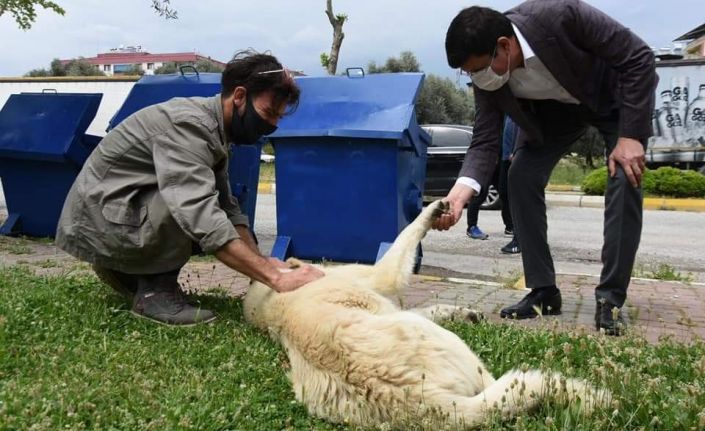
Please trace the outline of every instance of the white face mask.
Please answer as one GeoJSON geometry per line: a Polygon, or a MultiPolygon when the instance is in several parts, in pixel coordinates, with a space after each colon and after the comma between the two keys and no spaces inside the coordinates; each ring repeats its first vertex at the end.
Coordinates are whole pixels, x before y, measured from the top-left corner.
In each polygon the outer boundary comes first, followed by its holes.
{"type": "Polygon", "coordinates": [[[472,82],[480,88],[487,91],[495,91],[502,87],[510,78],[510,60],[508,54],[507,70],[502,76],[493,71],[491,67],[495,57],[496,51],[496,46],[492,56],[492,60],[489,66],[481,71],[475,72],[470,74],[472,82]]]}

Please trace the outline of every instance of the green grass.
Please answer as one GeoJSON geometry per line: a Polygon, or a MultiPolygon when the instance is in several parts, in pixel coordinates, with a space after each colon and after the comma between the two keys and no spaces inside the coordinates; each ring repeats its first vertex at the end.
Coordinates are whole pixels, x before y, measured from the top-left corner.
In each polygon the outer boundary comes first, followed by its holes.
{"type": "MultiPolygon", "coordinates": [[[[296,402],[284,373],[288,365],[284,351],[265,335],[244,324],[239,300],[222,297],[200,297],[203,305],[216,311],[220,317],[214,324],[187,329],[169,328],[131,317],[124,302],[91,276],[40,277],[13,266],[0,271],[0,429],[54,429],[225,430],[343,430],[356,428],[330,424],[307,415],[304,407],[296,402]]],[[[556,331],[523,329],[510,325],[449,323],[447,327],[466,341],[497,375],[517,366],[550,367],[612,389],[619,404],[585,418],[559,405],[549,404],[518,420],[487,425],[491,430],[590,430],[653,429],[676,430],[702,429],[705,425],[705,346],[701,343],[687,346],[666,340],[655,347],[636,337],[613,339],[602,336],[560,333],[556,331]]],[[[417,424],[413,429],[437,429],[417,424]]]]}
{"type": "Polygon", "coordinates": [[[259,179],[260,183],[267,182],[275,182],[275,167],[274,163],[260,163],[260,174],[259,179]]]}
{"type": "Polygon", "coordinates": [[[32,249],[29,246],[27,240],[23,238],[17,238],[2,236],[0,234],[0,252],[4,252],[15,255],[30,254],[32,253],[32,249]]]}
{"type": "MultiPolygon", "coordinates": [[[[549,184],[556,185],[567,185],[580,186],[587,175],[595,169],[580,166],[570,157],[565,158],[561,159],[553,171],[549,180],[549,184]]],[[[602,166],[600,163],[598,166],[602,166]]]]}
{"type": "Polygon", "coordinates": [[[638,265],[633,269],[632,274],[634,277],[645,278],[669,281],[677,281],[687,283],[691,283],[694,278],[692,273],[683,274],[675,269],[674,267],[668,264],[663,263],[648,268],[644,265],[638,265]]]}

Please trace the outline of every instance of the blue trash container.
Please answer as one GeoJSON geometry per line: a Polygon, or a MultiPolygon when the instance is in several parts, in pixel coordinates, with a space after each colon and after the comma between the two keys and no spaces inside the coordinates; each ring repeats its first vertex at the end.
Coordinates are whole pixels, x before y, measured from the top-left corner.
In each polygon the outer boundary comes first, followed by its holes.
{"type": "Polygon", "coordinates": [[[9,217],[0,228],[0,235],[20,234],[38,237],[54,236],[65,198],[83,164],[101,138],[84,134],[96,114],[103,94],[45,93],[23,93],[11,95],[0,112],[0,171],[9,217]]]}
{"type": "Polygon", "coordinates": [[[417,124],[413,107],[424,77],[421,73],[377,74],[355,78],[343,76],[333,77],[301,77],[295,80],[302,90],[299,108],[292,116],[283,118],[278,131],[269,137],[275,147],[277,218],[277,238],[271,255],[283,259],[291,255],[305,259],[372,263],[381,257],[387,246],[421,211],[426,164],[426,148],[431,139],[417,124]]]}
{"type": "MultiPolygon", "coordinates": [[[[135,84],[121,107],[111,120],[109,124],[109,131],[130,115],[145,107],[170,100],[175,97],[212,97],[221,91],[221,73],[199,73],[194,69],[194,73],[185,73],[185,70],[194,68],[183,66],[180,73],[167,75],[145,75],[135,84]]],[[[262,140],[253,145],[240,145],[231,147],[231,156],[229,164],[229,175],[232,194],[237,198],[243,214],[247,214],[250,224],[250,228],[254,230],[254,226],[262,140]]]]}

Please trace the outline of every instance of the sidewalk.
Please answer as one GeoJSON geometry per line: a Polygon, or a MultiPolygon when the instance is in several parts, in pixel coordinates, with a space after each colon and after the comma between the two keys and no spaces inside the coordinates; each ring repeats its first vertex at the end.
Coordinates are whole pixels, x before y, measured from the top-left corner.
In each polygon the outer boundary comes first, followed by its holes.
{"type": "MultiPolygon", "coordinates": [[[[597,335],[593,325],[594,306],[594,288],[597,283],[597,277],[582,275],[558,274],[558,281],[563,297],[563,312],[561,316],[520,321],[499,320],[498,313],[503,306],[516,302],[525,295],[526,290],[507,287],[497,282],[418,275],[413,277],[410,287],[403,292],[401,302],[404,308],[419,307],[437,304],[452,304],[466,306],[482,311],[490,321],[527,327],[544,327],[561,330],[574,330],[597,335]]],[[[705,284],[694,283],[690,284],[655,280],[633,279],[629,291],[629,297],[624,312],[631,331],[641,335],[654,344],[662,337],[669,336],[684,343],[705,339],[705,284]]],[[[19,264],[27,266],[38,274],[57,275],[80,271],[91,271],[86,264],[81,263],[47,243],[14,238],[0,237],[0,267],[19,264]]],[[[245,294],[249,280],[214,260],[197,259],[189,263],[181,274],[180,281],[185,288],[192,291],[223,290],[234,296],[245,294]]]]}

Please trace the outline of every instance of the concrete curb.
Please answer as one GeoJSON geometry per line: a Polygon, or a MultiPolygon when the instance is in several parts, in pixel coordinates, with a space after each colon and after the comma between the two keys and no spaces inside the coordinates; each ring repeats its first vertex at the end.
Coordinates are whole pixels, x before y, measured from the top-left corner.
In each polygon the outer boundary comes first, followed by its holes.
{"type": "MultiPolygon", "coordinates": [[[[687,211],[696,212],[705,212],[705,199],[688,199],[666,198],[656,198],[646,197],[643,202],[644,209],[653,210],[687,211]]],[[[556,192],[552,193],[547,190],[546,197],[546,201],[549,205],[594,208],[604,208],[604,196],[590,196],[572,192],[556,192]]]]}
{"type": "MultiPolygon", "coordinates": [[[[604,208],[604,197],[600,196],[590,196],[582,194],[579,190],[579,187],[567,185],[551,185],[546,190],[546,201],[548,205],[574,207],[597,208],[604,208]]],[[[645,198],[643,203],[644,209],[655,210],[687,211],[696,212],[705,212],[705,199],[684,199],[662,198],[645,198]]],[[[258,185],[258,193],[265,194],[272,194],[276,193],[276,186],[274,182],[260,182],[258,185]]]]}
{"type": "MultiPolygon", "coordinates": [[[[424,281],[444,283],[475,285],[479,285],[497,287],[504,287],[515,290],[528,290],[525,286],[525,279],[522,275],[511,287],[502,283],[470,278],[446,277],[426,275],[416,275],[420,280],[424,281]]],[[[695,282],[686,283],[678,281],[673,281],[636,277],[630,279],[653,283],[663,283],[677,285],[685,284],[700,288],[705,288],[705,283],[695,282]]],[[[567,273],[556,272],[556,276],[581,276],[598,278],[600,274],[587,274],[567,273]]]]}

